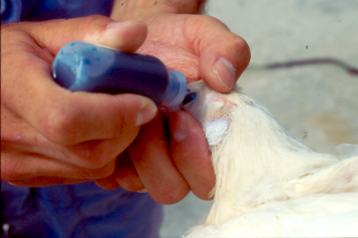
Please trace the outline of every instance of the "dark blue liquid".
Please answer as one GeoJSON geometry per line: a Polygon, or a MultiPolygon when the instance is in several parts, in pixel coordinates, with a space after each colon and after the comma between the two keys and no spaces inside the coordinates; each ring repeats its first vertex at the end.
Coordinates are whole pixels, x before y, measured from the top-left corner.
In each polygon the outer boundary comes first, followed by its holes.
{"type": "Polygon", "coordinates": [[[64,46],[57,55],[53,63],[52,71],[55,81],[60,85],[72,91],[100,92],[112,94],[127,93],[133,93],[142,95],[151,98],[158,106],[163,102],[168,86],[168,73],[164,64],[158,59],[152,56],[122,52],[121,51],[81,42],[73,42],[64,46]]]}

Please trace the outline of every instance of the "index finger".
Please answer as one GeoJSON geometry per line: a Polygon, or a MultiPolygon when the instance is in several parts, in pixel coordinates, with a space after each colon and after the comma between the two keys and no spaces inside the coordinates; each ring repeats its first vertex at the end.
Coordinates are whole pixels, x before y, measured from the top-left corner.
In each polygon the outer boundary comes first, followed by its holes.
{"type": "Polygon", "coordinates": [[[76,18],[65,20],[62,19],[43,22],[39,25],[38,23],[27,23],[28,25],[24,28],[38,45],[49,50],[52,54],[56,54],[62,46],[72,41],[81,41],[103,45],[129,52],[133,52],[139,48],[142,45],[146,38],[147,32],[147,28],[145,24],[139,21],[131,20],[133,21],[116,22],[107,17],[96,15],[86,17],[76,18]]]}
{"type": "Polygon", "coordinates": [[[194,54],[199,57],[199,72],[201,77],[210,87],[219,92],[226,93],[230,91],[239,77],[248,65],[250,60],[250,50],[245,40],[239,36],[231,32],[228,27],[218,20],[210,16],[177,14],[175,15],[164,14],[153,19],[147,19],[148,29],[148,40],[161,41],[189,50],[194,54]],[[158,32],[162,33],[159,36],[158,32]]]}
{"type": "Polygon", "coordinates": [[[183,111],[178,111],[169,113],[169,122],[171,134],[171,152],[174,163],[191,188],[194,194],[198,197],[205,200],[211,199],[211,192],[215,184],[215,174],[211,159],[211,155],[209,151],[207,141],[199,123],[187,113],[183,111]]]}
{"type": "Polygon", "coordinates": [[[233,33],[221,22],[213,17],[205,16],[206,19],[202,19],[203,23],[203,26],[199,28],[197,39],[198,43],[193,45],[198,45],[197,49],[200,55],[199,68],[199,72],[206,84],[218,92],[225,93],[229,92],[233,89],[236,82],[248,65],[251,57],[249,47],[245,40],[239,36],[233,33]]]}
{"type": "MultiPolygon", "coordinates": [[[[138,133],[136,126],[146,123],[153,118],[157,110],[155,104],[150,100],[142,96],[126,94],[113,96],[104,94],[90,94],[79,92],[73,93],[58,86],[52,79],[50,75],[50,63],[53,58],[52,54],[67,41],[71,41],[69,34],[66,30],[73,27],[71,20],[66,21],[60,20],[40,24],[32,23],[28,28],[22,25],[8,28],[2,32],[2,88],[2,102],[13,112],[23,118],[41,133],[54,142],[65,144],[73,144],[89,140],[113,138],[121,134],[138,133]],[[55,39],[55,32],[60,33],[66,32],[61,40],[55,39]],[[39,39],[32,38],[39,33],[39,39]],[[38,31],[44,29],[43,35],[38,31]],[[51,44],[51,37],[55,40],[51,44]]],[[[128,36],[133,37],[131,27],[128,26],[114,34],[111,28],[109,32],[122,40],[122,43],[126,46],[124,39],[128,40],[128,36]]],[[[96,17],[99,23],[87,26],[93,30],[89,32],[100,32],[106,23],[112,23],[110,19],[103,17],[96,17]]],[[[146,32],[144,25],[140,22],[139,26],[142,40],[132,45],[137,47],[144,41],[146,32]]],[[[74,19],[75,24],[84,20],[88,25],[91,21],[84,19],[74,19]]],[[[73,33],[73,40],[79,40],[80,36],[73,33]]],[[[98,36],[104,36],[101,42],[106,42],[107,33],[98,36]]],[[[134,30],[138,28],[138,24],[134,22],[134,30]]],[[[84,34],[83,39],[89,36],[84,34]]],[[[89,35],[95,37],[95,33],[89,35]]],[[[80,26],[85,27],[84,23],[80,26]]]]}

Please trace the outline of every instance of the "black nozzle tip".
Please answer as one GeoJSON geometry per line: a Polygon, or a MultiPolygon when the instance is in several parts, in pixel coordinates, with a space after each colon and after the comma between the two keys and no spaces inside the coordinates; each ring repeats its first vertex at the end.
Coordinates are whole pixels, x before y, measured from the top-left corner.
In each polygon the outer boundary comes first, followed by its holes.
{"type": "Polygon", "coordinates": [[[194,100],[197,96],[197,93],[193,92],[188,94],[187,94],[184,99],[183,101],[183,105],[185,105],[189,103],[194,100]]]}

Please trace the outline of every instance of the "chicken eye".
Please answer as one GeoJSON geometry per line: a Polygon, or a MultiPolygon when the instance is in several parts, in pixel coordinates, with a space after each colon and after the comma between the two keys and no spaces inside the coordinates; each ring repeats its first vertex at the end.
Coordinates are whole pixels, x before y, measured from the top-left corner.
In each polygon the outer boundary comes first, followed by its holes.
{"type": "Polygon", "coordinates": [[[183,101],[183,105],[185,105],[193,101],[197,97],[197,93],[193,92],[188,94],[187,94],[183,101]]]}

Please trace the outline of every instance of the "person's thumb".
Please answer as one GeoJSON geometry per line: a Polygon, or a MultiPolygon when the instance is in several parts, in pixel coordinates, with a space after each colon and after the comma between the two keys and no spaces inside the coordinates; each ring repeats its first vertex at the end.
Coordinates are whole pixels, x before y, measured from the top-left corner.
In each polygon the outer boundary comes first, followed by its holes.
{"type": "Polygon", "coordinates": [[[154,102],[148,98],[142,96],[130,94],[112,95],[97,93],[71,92],[57,85],[50,76],[50,64],[51,58],[48,53],[55,55],[62,46],[71,41],[84,41],[106,45],[128,51],[133,51],[140,46],[146,37],[147,29],[143,23],[133,21],[127,22],[115,22],[104,16],[91,16],[82,18],[29,23],[11,24],[2,29],[2,58],[4,69],[2,81],[2,100],[10,110],[23,119],[48,139],[54,142],[62,144],[74,144],[86,141],[116,138],[123,138],[124,149],[133,140],[138,132],[140,126],[151,120],[157,112],[157,108],[154,102]]]}
{"type": "Polygon", "coordinates": [[[28,24],[27,29],[32,38],[42,47],[47,48],[54,56],[62,46],[72,41],[83,41],[107,46],[129,52],[134,52],[142,45],[146,38],[147,34],[147,28],[145,24],[139,21],[134,20],[130,21],[116,22],[107,17],[98,15],[94,15],[86,17],[69,19],[70,20],[57,20],[42,22],[42,24],[28,24]]]}

